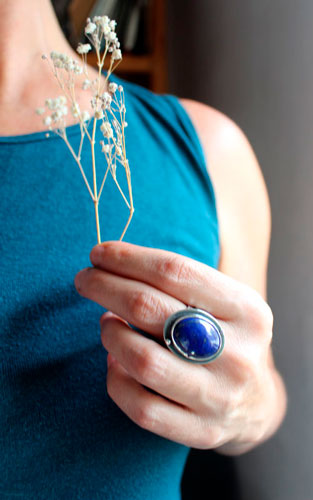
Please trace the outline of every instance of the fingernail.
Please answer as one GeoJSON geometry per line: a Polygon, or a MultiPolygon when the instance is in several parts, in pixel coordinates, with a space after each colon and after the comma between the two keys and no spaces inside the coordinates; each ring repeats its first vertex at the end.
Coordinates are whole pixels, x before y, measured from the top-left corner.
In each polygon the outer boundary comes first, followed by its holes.
{"type": "Polygon", "coordinates": [[[102,245],[96,245],[92,250],[90,255],[90,259],[93,265],[96,266],[100,266],[102,262],[103,264],[104,249],[102,245]]]}

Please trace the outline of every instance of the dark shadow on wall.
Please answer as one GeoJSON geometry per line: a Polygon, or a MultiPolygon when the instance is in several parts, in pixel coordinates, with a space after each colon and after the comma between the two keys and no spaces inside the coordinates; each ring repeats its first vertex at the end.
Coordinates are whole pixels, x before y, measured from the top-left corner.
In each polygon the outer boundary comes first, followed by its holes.
{"type": "Polygon", "coordinates": [[[234,458],[220,455],[212,451],[191,450],[186,465],[181,486],[182,500],[211,500],[215,498],[222,500],[242,500],[240,493],[234,458]]]}

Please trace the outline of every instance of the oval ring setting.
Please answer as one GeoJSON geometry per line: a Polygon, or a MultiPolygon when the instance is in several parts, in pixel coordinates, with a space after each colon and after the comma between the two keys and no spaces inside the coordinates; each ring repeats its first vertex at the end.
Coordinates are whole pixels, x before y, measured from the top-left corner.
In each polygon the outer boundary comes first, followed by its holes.
{"type": "Polygon", "coordinates": [[[222,353],[225,344],[223,329],[213,315],[201,309],[188,307],[171,315],[165,322],[163,331],[164,339],[167,347],[175,354],[179,357],[193,363],[202,364],[206,364],[213,361],[222,353]]]}

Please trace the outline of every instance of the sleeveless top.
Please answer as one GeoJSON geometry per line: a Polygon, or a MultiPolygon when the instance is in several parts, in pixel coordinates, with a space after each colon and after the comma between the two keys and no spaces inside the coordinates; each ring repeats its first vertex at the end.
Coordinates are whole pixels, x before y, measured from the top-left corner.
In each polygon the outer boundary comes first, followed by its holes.
{"type": "MultiPolygon", "coordinates": [[[[104,311],[101,307],[77,294],[73,282],[75,274],[81,269],[90,265],[89,254],[96,241],[94,207],[77,166],[62,139],[53,133],[40,132],[19,136],[0,137],[0,433],[0,498],[46,499],[123,500],[178,500],[180,496],[180,480],[189,449],[144,430],[122,413],[106,393],[106,353],[100,341],[99,318],[104,311]]],[[[192,123],[176,97],[169,95],[158,96],[134,84],[123,82],[127,112],[126,146],[131,169],[135,214],[124,240],[137,244],[174,251],[216,268],[219,257],[218,226],[214,194],[199,141],[192,123]]],[[[102,240],[118,239],[127,220],[128,210],[112,180],[108,179],[99,205],[102,240]]],[[[67,128],[68,137],[75,150],[79,148],[80,134],[79,124],[67,128]]],[[[90,179],[91,167],[90,154],[86,147],[82,154],[82,162],[90,179]]],[[[97,140],[103,136],[99,130],[97,140]]]]}

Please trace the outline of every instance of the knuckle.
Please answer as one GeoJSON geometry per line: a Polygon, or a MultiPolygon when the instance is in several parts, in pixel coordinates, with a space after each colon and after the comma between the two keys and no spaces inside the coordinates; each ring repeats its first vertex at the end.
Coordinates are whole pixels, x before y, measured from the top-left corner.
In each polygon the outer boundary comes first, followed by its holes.
{"type": "Polygon", "coordinates": [[[134,408],[132,417],[135,422],[142,428],[146,430],[154,430],[156,423],[156,418],[155,411],[151,403],[145,401],[140,404],[134,408]]]}
{"type": "Polygon", "coordinates": [[[245,295],[242,300],[242,306],[244,313],[245,317],[249,322],[254,332],[262,334],[269,333],[272,331],[273,321],[273,314],[269,306],[258,293],[251,290],[247,293],[245,295]]]}
{"type": "Polygon", "coordinates": [[[200,384],[197,389],[197,391],[195,395],[196,399],[198,402],[199,408],[204,410],[206,411],[211,409],[212,405],[212,389],[210,384],[200,384]]]}
{"type": "Polygon", "coordinates": [[[144,291],[137,291],[132,294],[129,304],[130,312],[134,320],[146,321],[150,322],[153,317],[159,312],[160,306],[158,299],[151,293],[144,291]]]}
{"type": "Polygon", "coordinates": [[[240,359],[235,360],[232,366],[231,375],[232,380],[233,384],[232,397],[233,401],[235,401],[237,405],[241,402],[244,397],[245,390],[247,386],[250,386],[252,382],[258,378],[259,374],[259,369],[257,361],[254,354],[252,358],[241,356],[240,359]]]}
{"type": "Polygon", "coordinates": [[[142,383],[149,385],[153,384],[157,379],[159,383],[163,381],[164,375],[164,364],[162,361],[162,357],[150,347],[141,349],[133,358],[134,369],[137,375],[138,380],[142,383]]]}
{"type": "Polygon", "coordinates": [[[199,440],[200,442],[198,447],[201,449],[213,449],[218,448],[221,444],[223,440],[223,436],[224,432],[222,430],[220,426],[214,425],[216,426],[211,426],[204,431],[206,432],[201,432],[201,435],[199,440]]]}
{"type": "Polygon", "coordinates": [[[175,283],[184,282],[188,280],[190,276],[190,271],[189,267],[186,263],[185,259],[178,255],[174,255],[163,260],[159,261],[157,265],[157,272],[164,282],[169,283],[175,283]]]}
{"type": "Polygon", "coordinates": [[[243,396],[243,385],[241,384],[232,388],[231,392],[225,397],[220,401],[220,415],[224,420],[228,420],[233,417],[235,413],[237,413],[242,404],[243,396]]]}

